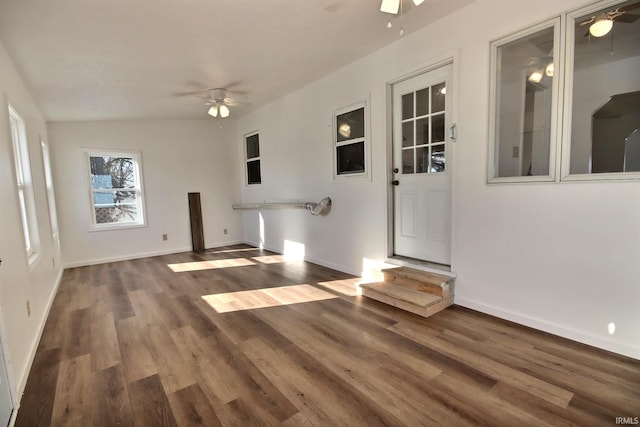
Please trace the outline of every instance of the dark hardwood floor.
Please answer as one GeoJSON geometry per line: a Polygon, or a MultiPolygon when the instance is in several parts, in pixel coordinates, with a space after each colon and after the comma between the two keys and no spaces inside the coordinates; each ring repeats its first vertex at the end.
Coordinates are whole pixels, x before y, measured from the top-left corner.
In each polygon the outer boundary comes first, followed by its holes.
{"type": "Polygon", "coordinates": [[[454,306],[427,319],[354,295],[354,277],[309,263],[288,263],[275,254],[241,245],[210,250],[203,254],[185,253],[66,270],[44,330],[17,417],[16,426],[292,426],[503,426],[616,425],[616,417],[640,417],[640,362],[454,306]]]}

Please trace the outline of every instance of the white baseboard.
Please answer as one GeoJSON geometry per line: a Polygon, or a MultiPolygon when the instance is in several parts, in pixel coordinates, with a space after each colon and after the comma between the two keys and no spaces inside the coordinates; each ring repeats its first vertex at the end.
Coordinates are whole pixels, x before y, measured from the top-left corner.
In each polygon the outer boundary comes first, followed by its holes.
{"type": "MultiPolygon", "coordinates": [[[[163,250],[138,253],[95,259],[77,261],[66,263],[64,264],[64,268],[72,268],[114,262],[158,256],[173,254],[183,252],[188,252],[192,251],[192,247],[179,247],[163,250]]],[[[236,240],[232,241],[217,242],[206,246],[209,249],[218,247],[244,243],[244,241],[236,240]]]]}
{"type": "Polygon", "coordinates": [[[462,298],[455,296],[455,304],[464,307],[497,317],[568,339],[636,359],[640,360],[640,347],[631,346],[620,342],[589,334],[579,330],[560,325],[537,318],[527,316],[500,308],[475,301],[462,298]]]}
{"type": "MultiPolygon", "coordinates": [[[[305,261],[335,270],[356,276],[360,277],[362,271],[357,271],[346,266],[339,264],[316,258],[310,257],[305,254],[304,261],[305,261]]],[[[284,248],[277,248],[269,246],[263,246],[264,249],[273,252],[280,254],[283,254],[284,248]]],[[[249,241],[245,241],[242,243],[253,246],[260,247],[259,243],[249,241]]]]}

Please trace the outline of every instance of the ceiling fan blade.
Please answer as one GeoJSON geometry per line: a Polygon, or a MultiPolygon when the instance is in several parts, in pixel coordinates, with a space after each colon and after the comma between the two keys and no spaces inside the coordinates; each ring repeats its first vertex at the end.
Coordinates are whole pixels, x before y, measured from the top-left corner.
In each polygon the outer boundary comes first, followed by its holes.
{"type": "Polygon", "coordinates": [[[626,6],[622,7],[618,9],[621,12],[627,12],[635,9],[640,8],[640,2],[635,2],[637,3],[630,4],[626,6]]]}
{"type": "Polygon", "coordinates": [[[400,3],[401,0],[382,0],[381,6],[380,7],[380,11],[387,13],[393,14],[397,14],[399,9],[400,3]]]}
{"type": "Polygon", "coordinates": [[[595,16],[588,19],[589,20],[584,21],[579,24],[581,26],[587,25],[593,23],[595,20],[595,16]]]}
{"type": "Polygon", "coordinates": [[[632,23],[639,19],[640,15],[636,15],[630,14],[624,13],[626,14],[621,15],[614,19],[615,22],[628,23],[632,23]]]}

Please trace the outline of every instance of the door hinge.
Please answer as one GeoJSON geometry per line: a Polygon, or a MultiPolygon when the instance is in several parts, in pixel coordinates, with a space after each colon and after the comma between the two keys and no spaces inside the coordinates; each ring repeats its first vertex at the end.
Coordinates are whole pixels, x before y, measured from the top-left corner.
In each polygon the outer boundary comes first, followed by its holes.
{"type": "Polygon", "coordinates": [[[456,142],[457,136],[457,131],[456,133],[457,128],[457,124],[455,123],[453,124],[452,124],[450,128],[450,132],[449,136],[451,141],[456,142]]]}

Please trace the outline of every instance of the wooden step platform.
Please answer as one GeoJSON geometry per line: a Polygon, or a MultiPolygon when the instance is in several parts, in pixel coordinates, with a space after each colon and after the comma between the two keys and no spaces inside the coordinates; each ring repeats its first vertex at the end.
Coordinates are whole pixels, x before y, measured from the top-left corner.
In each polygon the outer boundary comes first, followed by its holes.
{"type": "Polygon", "coordinates": [[[453,289],[455,277],[403,267],[396,267],[383,270],[384,281],[359,285],[362,295],[407,311],[426,317],[430,316],[453,304],[453,289]]]}

